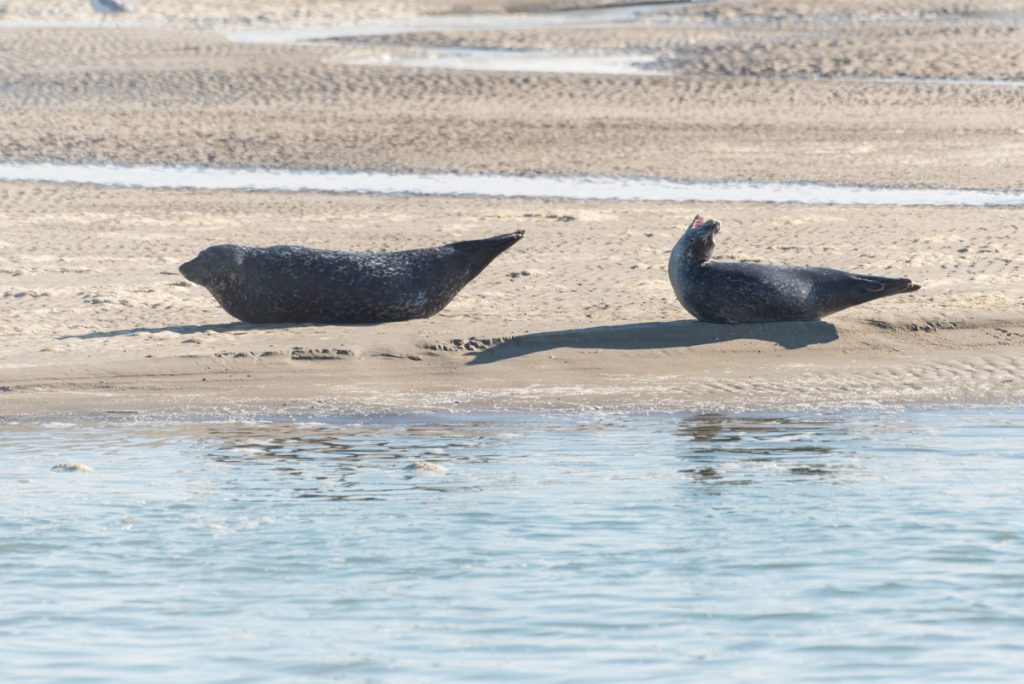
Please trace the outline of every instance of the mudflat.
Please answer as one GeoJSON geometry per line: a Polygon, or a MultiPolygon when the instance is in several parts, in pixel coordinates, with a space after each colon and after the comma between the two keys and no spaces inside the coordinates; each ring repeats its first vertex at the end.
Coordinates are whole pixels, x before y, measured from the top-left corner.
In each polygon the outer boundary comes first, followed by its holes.
{"type": "MultiPolygon", "coordinates": [[[[117,188],[51,183],[1,182],[0,192],[0,413],[6,419],[141,413],[234,416],[425,410],[760,410],[1020,402],[1024,396],[1024,208],[810,206],[768,203],[629,202],[117,188]],[[176,268],[210,243],[297,244],[334,249],[391,251],[519,230],[527,237],[495,261],[436,318],[377,326],[252,326],[233,321],[205,290],[183,280],[176,268]],[[915,279],[925,289],[845,311],[820,323],[726,326],[696,323],[676,303],[666,273],[669,250],[694,213],[722,220],[718,254],[725,259],[816,265],[915,279]]],[[[575,28],[451,30],[340,38],[300,44],[232,41],[226,31],[341,25],[467,11],[446,3],[317,3],[293,13],[255,2],[230,12],[202,3],[154,3],[103,25],[76,3],[6,3],[0,32],[0,157],[6,163],[37,161],[516,174],[575,174],[1011,190],[1024,190],[1024,72],[1024,24],[1010,3],[959,4],[926,0],[900,3],[672,3],[640,21],[575,28]],[[383,59],[448,51],[554,56],[633,56],[652,73],[576,73],[409,67],[383,59]]],[[[570,5],[489,5],[469,9],[501,15],[565,12],[570,5]]]]}

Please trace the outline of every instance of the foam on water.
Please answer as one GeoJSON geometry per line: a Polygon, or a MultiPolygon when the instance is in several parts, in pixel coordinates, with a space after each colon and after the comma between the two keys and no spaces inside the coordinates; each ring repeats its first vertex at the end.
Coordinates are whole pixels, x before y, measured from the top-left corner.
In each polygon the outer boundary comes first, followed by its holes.
{"type": "Polygon", "coordinates": [[[970,206],[1000,205],[1015,206],[1024,205],[1024,192],[958,189],[839,186],[807,183],[733,182],[695,181],[637,177],[566,176],[433,173],[389,173],[366,171],[331,171],[280,169],[251,169],[180,166],[57,164],[30,164],[0,163],[0,181],[25,181],[71,183],[147,188],[177,188],[309,192],[405,194],[468,196],[553,198],[589,200],[760,202],[816,204],[970,206]]]}

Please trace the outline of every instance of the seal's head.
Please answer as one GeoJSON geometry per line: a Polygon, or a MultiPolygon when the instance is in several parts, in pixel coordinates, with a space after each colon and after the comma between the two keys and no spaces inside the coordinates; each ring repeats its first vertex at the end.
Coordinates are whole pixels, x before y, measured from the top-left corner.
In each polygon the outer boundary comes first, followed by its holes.
{"type": "Polygon", "coordinates": [[[194,259],[183,264],[179,268],[180,273],[190,281],[208,288],[215,288],[224,281],[230,279],[232,274],[237,274],[237,269],[241,265],[245,249],[237,245],[227,244],[210,246],[201,252],[194,259]]]}
{"type": "Polygon", "coordinates": [[[719,221],[712,219],[704,220],[702,216],[698,214],[693,220],[681,239],[683,250],[682,259],[687,263],[703,263],[710,260],[715,246],[715,235],[719,232],[721,225],[719,221]]]}

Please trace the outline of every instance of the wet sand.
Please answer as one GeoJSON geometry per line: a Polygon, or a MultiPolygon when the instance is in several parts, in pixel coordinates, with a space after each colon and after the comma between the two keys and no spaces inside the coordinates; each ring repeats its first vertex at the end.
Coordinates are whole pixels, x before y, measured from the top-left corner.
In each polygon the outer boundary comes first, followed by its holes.
{"type": "MultiPolygon", "coordinates": [[[[700,204],[152,190],[9,182],[0,184],[0,409],[3,418],[110,415],[107,411],[224,416],[425,410],[726,410],[819,409],[936,404],[1019,403],[1024,396],[1023,210],[1010,208],[850,207],[739,203],[700,204]],[[433,319],[381,326],[255,327],[234,322],[205,291],[184,281],[175,267],[212,242],[298,243],[333,249],[396,250],[521,229],[528,233],[433,319]],[[720,257],[826,266],[916,279],[925,289],[840,313],[822,323],[736,326],[698,325],[675,302],[664,267],[679,231],[698,210],[723,221],[720,257]]],[[[144,28],[0,29],[0,159],[423,171],[634,175],[697,179],[811,182],[1024,190],[1024,129],[1019,121],[1024,88],[992,85],[818,80],[832,76],[1020,79],[1021,29],[997,2],[979,5],[968,18],[953,3],[910,2],[891,7],[829,5],[832,12],[786,3],[716,3],[671,10],[692,22],[589,29],[407,35],[310,45],[233,44],[218,31],[225,28],[319,25],[377,17],[366,5],[318,3],[303,16],[278,17],[269,9],[224,18],[198,4],[162,3],[130,18],[144,28]],[[641,51],[673,71],[673,76],[483,72],[344,65],[345,51],[406,49],[423,44],[575,52],[641,51]],[[203,30],[188,26],[194,9],[206,17],[203,30]]],[[[11,1],[2,20],[97,21],[58,3],[45,14],[11,1]]],[[[394,16],[451,11],[452,6],[422,3],[386,7],[394,16]]]]}

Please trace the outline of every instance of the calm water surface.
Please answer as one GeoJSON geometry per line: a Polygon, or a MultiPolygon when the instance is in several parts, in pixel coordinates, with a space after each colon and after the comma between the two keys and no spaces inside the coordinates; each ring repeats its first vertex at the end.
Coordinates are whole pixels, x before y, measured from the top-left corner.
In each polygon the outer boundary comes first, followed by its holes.
{"type": "Polygon", "coordinates": [[[1024,410],[794,417],[731,416],[439,418],[315,424],[0,425],[0,681],[52,681],[541,681],[1015,681],[1024,669],[1024,410]],[[61,462],[83,464],[92,470],[50,470],[61,462]]]}

